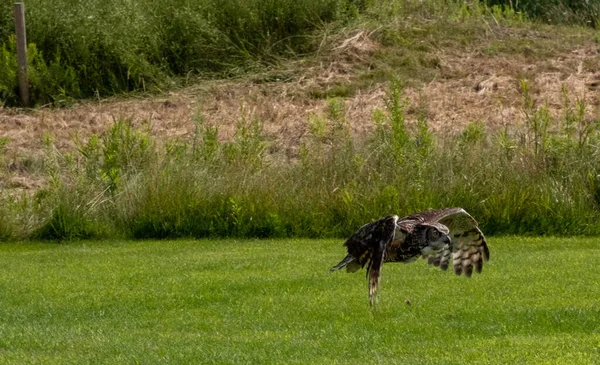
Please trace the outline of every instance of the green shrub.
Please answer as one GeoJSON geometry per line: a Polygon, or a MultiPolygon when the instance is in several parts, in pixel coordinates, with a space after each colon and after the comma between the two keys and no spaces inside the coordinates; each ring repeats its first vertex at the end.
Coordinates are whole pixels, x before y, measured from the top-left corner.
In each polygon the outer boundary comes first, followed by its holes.
{"type": "MultiPolygon", "coordinates": [[[[76,74],[73,68],[62,63],[59,55],[48,64],[34,43],[30,43],[27,50],[28,62],[28,76],[30,99],[38,104],[50,104],[61,105],[69,102],[72,98],[76,98],[81,96],[76,74]]],[[[18,105],[19,101],[17,72],[18,72],[15,38],[10,37],[7,43],[0,44],[0,101],[9,105],[18,105]]]]}
{"type": "MultiPolygon", "coordinates": [[[[126,2],[89,0],[77,5],[65,0],[55,1],[33,0],[26,3],[26,15],[30,53],[35,53],[29,63],[32,70],[32,99],[35,104],[59,102],[73,98],[109,95],[136,90],[149,91],[160,90],[192,75],[226,75],[238,74],[261,64],[276,62],[280,57],[310,52],[318,46],[311,34],[324,24],[338,21],[343,22],[357,15],[357,9],[365,7],[353,0],[253,0],[240,2],[236,0],[155,1],[141,0],[126,2]]],[[[12,4],[4,2],[0,7],[0,64],[0,101],[13,105],[17,104],[15,93],[16,82],[14,58],[12,4]]]]}
{"type": "Polygon", "coordinates": [[[18,70],[16,54],[14,46],[16,41],[12,37],[7,44],[5,43],[0,44],[0,104],[16,104],[18,101],[18,87],[17,70],[18,70]]]}

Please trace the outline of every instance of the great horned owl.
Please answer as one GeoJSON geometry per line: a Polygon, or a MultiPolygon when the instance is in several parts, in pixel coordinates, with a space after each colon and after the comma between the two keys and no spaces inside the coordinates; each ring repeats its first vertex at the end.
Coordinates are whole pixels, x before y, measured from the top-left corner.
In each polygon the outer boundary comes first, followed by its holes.
{"type": "Polygon", "coordinates": [[[354,272],[367,265],[367,276],[369,280],[369,299],[372,307],[381,274],[381,267],[383,262],[413,262],[420,256],[428,259],[428,263],[439,267],[443,270],[447,270],[451,257],[453,262],[454,272],[458,275],[463,274],[469,278],[472,274],[474,266],[477,273],[482,272],[483,261],[489,260],[489,252],[484,235],[479,229],[476,221],[462,208],[443,208],[445,209],[423,211],[401,218],[395,215],[383,218],[363,226],[343,244],[347,248],[348,254],[341,262],[332,268],[330,272],[346,267],[348,272],[354,272]]]}

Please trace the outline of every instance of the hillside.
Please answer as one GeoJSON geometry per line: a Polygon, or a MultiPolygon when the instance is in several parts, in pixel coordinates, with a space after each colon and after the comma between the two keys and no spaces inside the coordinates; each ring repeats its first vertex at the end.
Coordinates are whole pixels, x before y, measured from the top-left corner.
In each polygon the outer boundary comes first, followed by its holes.
{"type": "Polygon", "coordinates": [[[599,117],[600,53],[596,32],[590,28],[542,25],[496,9],[487,15],[452,18],[445,14],[386,19],[385,23],[365,21],[321,32],[322,42],[314,54],[281,59],[277,64],[230,79],[189,78],[186,86],[151,94],[141,93],[76,101],[65,107],[0,108],[0,133],[5,139],[3,156],[4,172],[0,182],[5,192],[5,209],[24,212],[5,215],[5,236],[55,238],[111,236],[116,233],[134,237],[207,236],[336,236],[347,234],[362,222],[393,211],[397,214],[446,205],[459,205],[478,215],[489,233],[594,234],[600,230],[597,220],[600,189],[596,162],[599,117]]]}
{"type": "MultiPolygon", "coordinates": [[[[445,40],[450,46],[445,47],[439,39],[416,57],[433,60],[432,65],[403,65],[400,47],[381,45],[377,33],[358,28],[331,41],[325,54],[312,58],[288,61],[278,68],[232,80],[200,80],[195,85],[152,96],[137,95],[80,101],[67,108],[0,109],[0,135],[10,138],[5,153],[14,179],[8,187],[34,187],[38,185],[20,177],[28,174],[19,166],[21,159],[41,153],[44,133],[51,133],[59,150],[73,148],[75,138],[86,140],[91,133],[103,134],[115,120],[123,119],[135,125],[149,124],[151,133],[161,138],[189,138],[194,130],[194,119],[199,113],[207,123],[219,126],[219,139],[229,139],[242,115],[249,119],[256,118],[262,122],[275,150],[285,150],[288,156],[295,155],[301,139],[306,133],[309,116],[323,113],[327,106],[327,97],[343,97],[346,107],[346,117],[356,135],[373,128],[372,114],[375,109],[382,108],[390,79],[372,75],[379,71],[386,75],[398,76],[406,82],[405,94],[409,99],[408,122],[414,121],[417,110],[425,108],[430,129],[440,133],[458,133],[469,123],[481,121],[490,129],[521,124],[524,117],[519,81],[528,79],[533,87],[532,95],[538,104],[547,103],[553,114],[560,114],[564,106],[563,86],[572,97],[585,100],[591,117],[597,117],[597,108],[600,103],[597,90],[600,85],[600,46],[591,30],[583,28],[572,29],[546,26],[533,30],[520,24],[517,28],[504,25],[492,28],[477,42],[468,44],[459,49],[453,47],[458,40],[451,35],[445,40]]],[[[433,42],[426,38],[420,42],[433,42]]]]}

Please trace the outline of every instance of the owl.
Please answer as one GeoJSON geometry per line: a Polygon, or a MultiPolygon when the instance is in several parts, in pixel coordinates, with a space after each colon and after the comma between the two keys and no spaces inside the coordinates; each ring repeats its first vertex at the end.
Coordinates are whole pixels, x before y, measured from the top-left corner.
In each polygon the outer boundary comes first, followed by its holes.
{"type": "Polygon", "coordinates": [[[401,218],[395,215],[385,217],[363,226],[344,243],[348,253],[344,259],[329,271],[332,272],[346,267],[347,272],[354,272],[366,266],[369,285],[369,302],[373,305],[381,275],[381,267],[384,262],[399,262],[408,263],[416,261],[420,257],[427,259],[430,265],[438,266],[445,271],[449,266],[451,258],[454,271],[457,275],[463,274],[467,277],[471,277],[474,267],[476,272],[481,273],[484,261],[489,261],[489,250],[484,236],[475,220],[462,208],[446,208],[420,212],[401,218]]]}

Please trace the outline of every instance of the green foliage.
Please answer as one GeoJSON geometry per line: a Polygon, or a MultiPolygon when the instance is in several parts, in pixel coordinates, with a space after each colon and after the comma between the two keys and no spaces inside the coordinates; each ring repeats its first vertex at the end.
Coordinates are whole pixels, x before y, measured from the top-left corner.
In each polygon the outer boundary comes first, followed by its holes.
{"type": "MultiPolygon", "coordinates": [[[[432,56],[430,50],[454,45],[462,45],[489,38],[490,25],[500,27],[509,24],[523,23],[525,17],[521,9],[501,2],[485,3],[474,0],[465,1],[323,0],[196,0],[192,1],[140,0],[123,2],[114,0],[87,0],[74,5],[68,0],[29,0],[26,7],[33,104],[38,105],[52,104],[67,105],[74,99],[106,96],[130,91],[155,92],[185,84],[199,77],[230,77],[278,63],[283,58],[320,54],[330,37],[336,38],[344,27],[365,26],[374,37],[385,46],[396,46],[392,50],[376,51],[369,63],[373,67],[355,82],[330,85],[310,91],[313,96],[319,98],[344,97],[351,95],[358,89],[397,74],[403,80],[431,80],[443,71],[438,57],[432,56]]],[[[16,90],[16,66],[11,3],[5,2],[0,5],[0,102],[7,105],[18,105],[16,90]]],[[[517,53],[531,45],[518,37],[508,42],[500,42],[501,47],[511,47],[517,53]]],[[[597,6],[590,2],[589,9],[597,6]]]]}
{"type": "Polygon", "coordinates": [[[16,225],[12,218],[10,205],[6,203],[11,201],[4,196],[0,196],[0,242],[4,242],[16,239],[14,230],[16,225]]]}
{"type": "Polygon", "coordinates": [[[468,124],[462,132],[458,140],[458,144],[463,148],[470,148],[474,145],[480,143],[485,140],[486,136],[485,131],[485,124],[481,121],[478,121],[468,124]]]}
{"type": "Polygon", "coordinates": [[[525,13],[529,16],[544,22],[559,24],[577,24],[590,26],[596,28],[598,19],[600,18],[600,2],[596,0],[522,0],[518,1],[506,0],[488,0],[484,3],[491,5],[493,9],[504,8],[503,13],[507,13],[510,16],[515,13],[525,13]]]}
{"type": "MultiPolygon", "coordinates": [[[[280,57],[310,52],[318,46],[311,34],[325,23],[345,22],[357,16],[359,7],[354,0],[257,0],[240,2],[236,0],[159,1],[141,0],[127,2],[88,0],[77,5],[67,0],[53,1],[33,0],[27,2],[26,11],[28,36],[32,82],[32,101],[37,104],[52,102],[62,104],[73,98],[103,96],[136,90],[149,91],[161,90],[193,75],[233,75],[266,64],[276,62],[280,57]]],[[[12,105],[18,104],[14,91],[16,84],[13,40],[14,24],[10,15],[12,3],[4,2],[0,7],[0,92],[0,101],[12,105]]]]}
{"type": "Polygon", "coordinates": [[[5,103],[14,104],[18,99],[18,89],[17,69],[18,71],[17,60],[15,50],[15,41],[13,36],[6,45],[6,43],[0,43],[0,105],[5,103]]]}
{"type": "Polygon", "coordinates": [[[218,137],[219,130],[217,125],[212,126],[205,123],[204,119],[200,113],[195,116],[194,123],[194,136],[192,146],[192,152],[194,159],[199,159],[207,163],[211,163],[216,162],[219,156],[218,153],[221,147],[218,137]]]}
{"type": "MultiPolygon", "coordinates": [[[[30,99],[37,104],[46,104],[63,105],[69,102],[72,98],[76,98],[81,96],[76,74],[73,68],[62,63],[59,54],[48,64],[34,42],[30,43],[27,50],[28,62],[28,78],[30,90],[30,99]]],[[[12,35],[6,43],[0,43],[0,102],[10,105],[19,105],[17,73],[18,69],[15,40],[12,35]]]]}
{"type": "Polygon", "coordinates": [[[3,159],[5,151],[6,146],[9,144],[10,140],[10,138],[6,137],[0,137],[0,166],[4,165],[3,164],[3,159]]]}
{"type": "MultiPolygon", "coordinates": [[[[266,148],[266,144],[264,139],[262,123],[258,119],[254,118],[249,122],[242,106],[242,115],[236,126],[236,132],[232,142],[223,145],[225,156],[228,162],[247,167],[259,169],[264,161],[264,153],[266,148]]],[[[208,142],[207,148],[211,149],[214,148],[213,135],[217,132],[213,130],[208,130],[209,135],[205,134],[208,139],[205,141],[205,145],[208,142]]]]}
{"type": "Polygon", "coordinates": [[[73,67],[66,65],[61,61],[60,54],[57,54],[51,62],[47,63],[43,56],[34,43],[28,44],[28,79],[30,87],[30,99],[33,100],[38,104],[52,104],[56,106],[63,106],[69,103],[72,99],[81,97],[82,95],[79,87],[78,78],[73,67]]]}
{"type": "MultiPolygon", "coordinates": [[[[66,202],[55,207],[48,221],[40,227],[37,231],[33,233],[33,238],[41,238],[51,240],[62,240],[85,239],[101,237],[101,234],[88,219],[84,213],[78,209],[72,209],[76,206],[73,204],[68,204],[70,199],[64,198],[66,202]]],[[[63,192],[64,195],[72,192],[63,192]]]]}
{"type": "MultiPolygon", "coordinates": [[[[154,150],[147,131],[135,129],[128,123],[122,120],[118,120],[113,125],[109,131],[103,136],[102,153],[103,160],[100,167],[100,171],[103,181],[107,182],[111,191],[115,191],[118,187],[124,174],[135,174],[151,164],[151,158],[154,150]]],[[[88,143],[88,149],[91,151],[98,142],[92,137],[88,143]]],[[[97,156],[91,155],[94,156],[90,163],[95,164],[97,160],[97,156]]]]}

